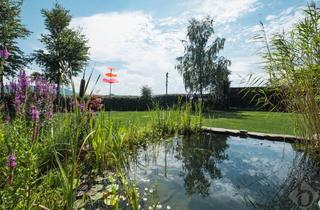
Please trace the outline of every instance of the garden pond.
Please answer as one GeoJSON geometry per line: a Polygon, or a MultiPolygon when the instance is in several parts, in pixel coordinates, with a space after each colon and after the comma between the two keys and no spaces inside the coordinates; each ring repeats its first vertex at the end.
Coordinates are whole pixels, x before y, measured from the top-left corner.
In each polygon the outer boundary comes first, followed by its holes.
{"type": "Polygon", "coordinates": [[[319,171],[311,158],[298,151],[294,145],[286,142],[272,141],[238,137],[219,134],[203,133],[198,135],[184,136],[177,136],[158,143],[149,144],[137,151],[131,158],[129,177],[136,180],[140,190],[143,209],[169,209],[180,210],[184,209],[197,210],[222,210],[273,209],[296,209],[300,208],[309,209],[318,209],[320,185],[320,178],[319,171]]]}

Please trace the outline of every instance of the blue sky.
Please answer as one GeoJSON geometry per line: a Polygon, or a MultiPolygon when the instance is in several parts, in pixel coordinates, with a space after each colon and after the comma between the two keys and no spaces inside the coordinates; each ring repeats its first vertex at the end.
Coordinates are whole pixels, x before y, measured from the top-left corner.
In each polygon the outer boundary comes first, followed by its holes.
{"type": "MultiPolygon", "coordinates": [[[[89,0],[62,0],[57,1],[68,9],[73,17],[71,26],[80,30],[85,34],[89,41],[91,59],[87,68],[89,72],[93,68],[95,76],[105,73],[107,66],[113,66],[117,68],[120,83],[115,85],[113,89],[115,94],[126,95],[139,95],[142,84],[150,86],[155,94],[163,94],[165,90],[165,73],[169,71],[169,93],[184,93],[184,87],[182,79],[174,68],[176,63],[175,58],[183,53],[183,48],[180,40],[184,39],[188,22],[191,17],[201,18],[207,15],[214,16],[216,20],[215,27],[216,35],[227,38],[225,50],[221,53],[232,61],[231,69],[232,73],[230,77],[233,86],[242,86],[245,78],[251,73],[263,77],[264,75],[261,65],[261,59],[258,53],[262,46],[258,43],[253,41],[253,37],[259,28],[259,20],[263,21],[269,34],[290,29],[302,16],[302,8],[307,4],[307,0],[89,0]]],[[[38,39],[41,33],[46,33],[40,11],[43,8],[52,8],[55,1],[45,0],[25,0],[22,9],[22,21],[33,32],[30,37],[20,42],[22,49],[27,53],[43,47],[38,39]]],[[[95,90],[96,94],[107,94],[108,88],[100,81],[95,90]]],[[[33,64],[27,72],[42,70],[37,65],[33,64]]],[[[74,80],[78,86],[80,76],[74,80]]]]}

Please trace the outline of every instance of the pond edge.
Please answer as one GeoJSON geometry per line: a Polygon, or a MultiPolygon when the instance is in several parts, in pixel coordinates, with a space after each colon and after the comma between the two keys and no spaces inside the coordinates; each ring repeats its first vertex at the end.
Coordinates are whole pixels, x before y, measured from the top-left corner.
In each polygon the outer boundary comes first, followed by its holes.
{"type": "Polygon", "coordinates": [[[276,141],[283,141],[291,143],[295,143],[303,141],[305,139],[302,137],[289,135],[277,134],[265,133],[255,132],[251,132],[244,130],[226,129],[222,128],[210,127],[202,126],[202,131],[213,133],[228,134],[233,136],[246,137],[250,137],[260,139],[264,139],[276,141]]]}

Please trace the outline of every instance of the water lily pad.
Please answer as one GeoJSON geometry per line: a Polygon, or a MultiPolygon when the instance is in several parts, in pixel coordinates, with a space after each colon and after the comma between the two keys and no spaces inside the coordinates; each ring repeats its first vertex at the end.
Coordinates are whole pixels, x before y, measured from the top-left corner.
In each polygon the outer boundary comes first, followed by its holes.
{"type": "Polygon", "coordinates": [[[88,177],[88,175],[87,174],[83,174],[81,177],[81,179],[87,179],[88,177]]]}
{"type": "Polygon", "coordinates": [[[81,198],[84,194],[86,192],[82,191],[78,191],[76,194],[76,198],[81,198]]]}
{"type": "Polygon", "coordinates": [[[89,184],[85,183],[82,183],[78,188],[79,191],[88,191],[89,189],[89,184]]]}
{"type": "Polygon", "coordinates": [[[115,192],[119,189],[119,185],[115,184],[110,184],[112,185],[108,185],[106,188],[106,191],[111,192],[115,192]]]}
{"type": "Polygon", "coordinates": [[[99,176],[95,178],[96,183],[97,182],[100,182],[104,180],[105,178],[106,180],[106,178],[99,176]]]}
{"type": "Polygon", "coordinates": [[[84,202],[81,198],[80,200],[76,200],[73,205],[75,209],[79,209],[85,206],[86,202],[85,204],[85,200],[84,202]]]}
{"type": "Polygon", "coordinates": [[[116,204],[118,200],[118,197],[115,195],[109,195],[105,200],[104,198],[104,203],[109,206],[112,206],[116,204]]]}
{"type": "Polygon", "coordinates": [[[97,192],[102,191],[104,186],[100,184],[96,184],[98,185],[94,185],[90,190],[97,192]]]}
{"type": "Polygon", "coordinates": [[[95,201],[99,200],[103,198],[103,193],[101,192],[99,192],[94,195],[89,197],[93,200],[94,201],[95,201]]]}
{"type": "Polygon", "coordinates": [[[114,177],[112,176],[108,176],[108,180],[111,182],[115,182],[116,181],[114,177]]]}

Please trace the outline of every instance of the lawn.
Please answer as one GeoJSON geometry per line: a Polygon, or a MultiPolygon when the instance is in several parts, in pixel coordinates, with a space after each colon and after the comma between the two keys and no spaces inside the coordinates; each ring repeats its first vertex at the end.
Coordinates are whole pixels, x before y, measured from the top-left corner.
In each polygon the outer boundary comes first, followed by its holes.
{"type": "MultiPolygon", "coordinates": [[[[205,113],[204,118],[203,125],[213,127],[233,129],[246,130],[250,131],[259,132],[279,134],[286,134],[295,135],[296,131],[295,115],[288,113],[271,112],[253,111],[215,111],[217,112],[205,113]]],[[[144,124],[151,116],[152,112],[112,112],[112,118],[116,121],[123,123],[130,121],[141,124],[144,124]]]]}

